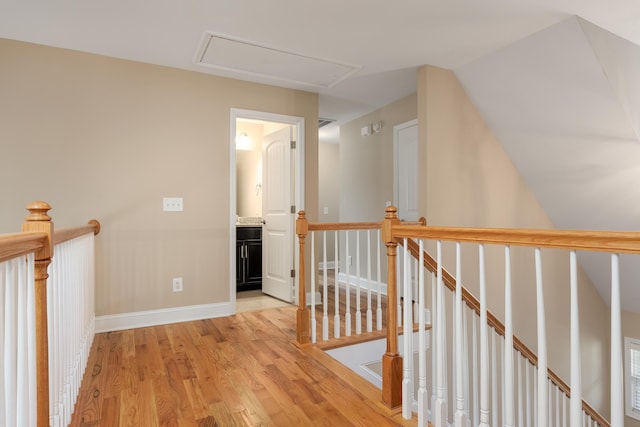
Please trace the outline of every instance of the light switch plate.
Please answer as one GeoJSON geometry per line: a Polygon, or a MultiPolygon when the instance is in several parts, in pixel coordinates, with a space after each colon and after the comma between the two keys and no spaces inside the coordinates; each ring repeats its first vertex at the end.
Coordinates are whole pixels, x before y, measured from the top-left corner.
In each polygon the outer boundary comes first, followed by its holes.
{"type": "Polygon", "coordinates": [[[163,200],[163,211],[168,212],[176,212],[183,211],[183,197],[164,197],[163,200]]]}

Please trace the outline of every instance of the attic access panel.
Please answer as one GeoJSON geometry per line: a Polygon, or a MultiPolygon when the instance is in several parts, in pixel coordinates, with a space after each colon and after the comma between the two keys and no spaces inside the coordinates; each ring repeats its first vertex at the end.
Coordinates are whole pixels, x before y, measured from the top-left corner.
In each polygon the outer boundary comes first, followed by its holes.
{"type": "Polygon", "coordinates": [[[251,42],[235,39],[228,36],[205,32],[195,59],[196,64],[220,69],[276,79],[278,80],[318,87],[331,87],[359,70],[361,67],[351,65],[329,60],[315,58],[266,46],[251,42]]]}

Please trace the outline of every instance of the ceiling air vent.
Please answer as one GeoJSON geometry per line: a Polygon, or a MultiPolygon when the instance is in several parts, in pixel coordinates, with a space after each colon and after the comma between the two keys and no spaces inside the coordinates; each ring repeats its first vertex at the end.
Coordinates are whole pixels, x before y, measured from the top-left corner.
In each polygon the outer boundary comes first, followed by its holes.
{"type": "Polygon", "coordinates": [[[322,127],[327,125],[336,121],[336,119],[319,118],[318,128],[322,128],[322,127]]]}
{"type": "Polygon", "coordinates": [[[361,67],[330,60],[322,59],[263,45],[253,42],[240,40],[229,36],[205,32],[194,59],[196,64],[209,67],[250,75],[269,78],[287,82],[313,86],[320,88],[333,86],[358,71],[361,67]]]}

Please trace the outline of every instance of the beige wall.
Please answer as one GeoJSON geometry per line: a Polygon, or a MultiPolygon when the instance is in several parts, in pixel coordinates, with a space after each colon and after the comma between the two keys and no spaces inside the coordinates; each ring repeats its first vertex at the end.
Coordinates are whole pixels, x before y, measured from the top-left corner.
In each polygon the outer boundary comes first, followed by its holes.
{"type": "MultiPolygon", "coordinates": [[[[554,228],[551,222],[468,98],[454,74],[449,71],[425,65],[418,73],[418,115],[421,146],[419,156],[426,168],[421,173],[420,206],[430,225],[450,226],[554,228]]],[[[607,417],[609,412],[608,392],[609,376],[609,354],[608,349],[609,331],[608,308],[586,276],[581,271],[579,279],[583,397],[607,417]]],[[[568,382],[569,376],[569,311],[568,256],[555,250],[543,255],[547,342],[549,366],[568,382]]],[[[531,251],[514,251],[512,258],[513,282],[513,312],[515,333],[533,350],[537,349],[535,314],[535,287],[531,251]]],[[[504,272],[502,250],[488,246],[487,251],[487,299],[490,308],[500,319],[504,319],[504,272]]],[[[477,248],[463,246],[463,283],[478,296],[477,248]]],[[[454,258],[450,256],[446,267],[453,271],[454,258]]],[[[452,255],[452,248],[447,246],[446,254],[452,255]]]]}
{"type": "MultiPolygon", "coordinates": [[[[413,94],[345,124],[340,127],[340,169],[339,173],[340,183],[340,222],[359,221],[380,221],[384,218],[386,202],[393,202],[394,167],[393,126],[415,119],[417,113],[416,94],[413,94]],[[382,131],[368,136],[361,136],[361,127],[379,121],[383,123],[382,131]]],[[[367,270],[366,233],[362,232],[360,236],[362,250],[360,255],[361,277],[364,277],[367,270]]],[[[350,255],[352,259],[350,275],[356,275],[357,268],[355,235],[350,238],[350,255]]],[[[381,282],[386,283],[386,248],[381,244],[381,282]]],[[[372,254],[372,275],[377,273],[377,257],[372,254]]],[[[342,270],[346,272],[345,260],[341,260],[342,270]]],[[[376,242],[375,235],[371,236],[372,245],[376,242]]],[[[344,245],[340,250],[346,254],[344,245]]]]}
{"type": "Polygon", "coordinates": [[[339,219],[339,201],[340,187],[339,174],[335,172],[339,169],[340,161],[340,146],[337,144],[319,144],[318,150],[319,160],[319,210],[318,217],[321,222],[337,222],[339,219]],[[328,208],[328,212],[326,215],[322,209],[328,208]]]}
{"type": "Polygon", "coordinates": [[[112,314],[229,301],[229,266],[230,108],[241,108],[304,117],[307,123],[305,136],[306,208],[315,221],[318,195],[317,140],[318,99],[316,94],[249,83],[175,69],[0,39],[0,125],[2,201],[0,205],[0,233],[17,231],[25,216],[24,206],[31,200],[45,200],[55,208],[51,213],[57,227],[81,224],[91,218],[99,219],[104,227],[97,240],[97,277],[96,310],[98,315],[112,314]],[[167,196],[183,196],[185,210],[181,213],[162,213],[161,199],[167,196]],[[184,277],[184,293],[171,293],[171,277],[184,277]]]}
{"type": "MultiPolygon", "coordinates": [[[[338,144],[333,144],[321,143],[318,148],[319,170],[319,208],[318,217],[320,222],[338,222],[339,218],[340,184],[338,170],[340,163],[340,148],[338,144]],[[328,214],[323,213],[325,206],[328,210],[328,214]]],[[[327,258],[331,260],[335,259],[335,240],[334,233],[328,233],[327,240],[327,258]]]]}
{"type": "Polygon", "coordinates": [[[416,95],[413,94],[341,126],[340,131],[340,221],[379,221],[383,218],[387,201],[393,201],[393,127],[397,125],[416,118],[417,111],[416,95]],[[383,121],[383,127],[381,132],[367,136],[361,136],[361,127],[378,121],[383,121]]]}

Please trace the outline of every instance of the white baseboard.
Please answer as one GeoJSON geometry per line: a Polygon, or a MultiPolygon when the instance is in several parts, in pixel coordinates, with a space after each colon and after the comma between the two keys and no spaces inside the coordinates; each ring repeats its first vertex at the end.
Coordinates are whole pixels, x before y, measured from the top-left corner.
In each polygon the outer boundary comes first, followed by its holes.
{"type": "MultiPolygon", "coordinates": [[[[315,299],[316,303],[320,302],[322,301],[322,297],[319,291],[317,291],[313,294],[315,294],[315,299]]],[[[311,292],[307,292],[306,295],[306,305],[311,305],[311,292]]]]}
{"type": "Polygon", "coordinates": [[[196,305],[174,308],[162,309],[101,316],[96,317],[95,328],[96,333],[152,326],[211,318],[228,316],[233,314],[232,306],[230,302],[219,303],[196,305]]]}
{"type": "Polygon", "coordinates": [[[331,270],[335,269],[336,264],[335,261],[330,261],[326,262],[319,262],[318,265],[318,271],[321,272],[326,264],[326,268],[329,270],[331,270]]]}
{"type": "MultiPolygon", "coordinates": [[[[366,278],[361,277],[360,279],[353,275],[349,275],[349,284],[352,286],[357,284],[362,289],[368,289],[369,283],[366,278]]],[[[347,280],[347,274],[340,272],[338,275],[338,280],[340,284],[345,284],[347,280]]],[[[382,282],[380,284],[380,290],[382,295],[387,295],[387,284],[382,282]]],[[[373,280],[370,282],[371,290],[372,292],[377,290],[378,281],[373,280]]]]}

